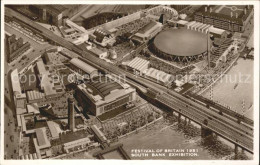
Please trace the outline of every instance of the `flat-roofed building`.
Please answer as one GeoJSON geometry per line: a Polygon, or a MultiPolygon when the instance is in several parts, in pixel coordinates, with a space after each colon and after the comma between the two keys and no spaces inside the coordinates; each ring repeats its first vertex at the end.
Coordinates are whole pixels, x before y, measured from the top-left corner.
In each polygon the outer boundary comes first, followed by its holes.
{"type": "Polygon", "coordinates": [[[59,133],[56,127],[57,127],[57,124],[55,122],[51,121],[47,121],[47,125],[50,131],[52,140],[60,138],[59,137],[59,133]]]}
{"type": "Polygon", "coordinates": [[[34,144],[40,149],[47,148],[51,146],[50,142],[46,134],[46,128],[39,128],[35,130],[37,142],[36,140],[37,143],[34,144]]]}
{"type": "Polygon", "coordinates": [[[73,141],[69,142],[63,144],[63,148],[66,153],[72,152],[78,149],[82,149],[87,147],[91,145],[93,142],[88,138],[90,137],[87,137],[73,141]]]}
{"type": "Polygon", "coordinates": [[[78,73],[82,74],[87,73],[90,78],[94,77],[98,75],[98,70],[90,65],[77,58],[74,58],[70,60],[70,62],[72,69],[76,70],[78,73]]]}
{"type": "Polygon", "coordinates": [[[23,93],[22,92],[18,71],[16,68],[15,70],[11,72],[11,82],[13,93],[14,100],[16,111],[17,114],[21,114],[26,113],[26,95],[23,93]]]}
{"type": "Polygon", "coordinates": [[[131,39],[140,43],[142,43],[152,38],[162,30],[163,25],[159,22],[152,21],[138,31],[131,39]]]}
{"type": "Polygon", "coordinates": [[[88,83],[78,85],[78,89],[76,92],[76,98],[81,105],[85,109],[89,111],[96,116],[98,116],[104,113],[114,110],[114,109],[122,107],[128,103],[132,102],[132,101],[136,100],[136,90],[128,85],[128,84],[123,83],[113,79],[110,75],[99,77],[96,79],[94,79],[88,83]]]}
{"type": "Polygon", "coordinates": [[[107,57],[108,55],[109,54],[105,51],[103,51],[95,47],[93,47],[90,49],[88,50],[90,51],[100,58],[102,59],[107,57]]]}
{"type": "Polygon", "coordinates": [[[59,96],[65,92],[60,86],[56,86],[55,83],[57,80],[55,75],[51,74],[49,70],[47,70],[43,62],[43,60],[38,60],[36,63],[36,67],[38,75],[39,75],[38,78],[40,83],[40,87],[43,92],[44,92],[44,96],[47,98],[51,98],[59,96]]]}
{"type": "Polygon", "coordinates": [[[105,136],[96,125],[93,125],[90,127],[93,132],[100,142],[102,143],[107,141],[107,138],[105,136]]]}
{"type": "Polygon", "coordinates": [[[13,72],[12,70],[10,77],[11,75],[11,80],[12,88],[14,95],[21,94],[22,92],[22,91],[19,78],[18,70],[16,68],[13,72]]]}
{"type": "Polygon", "coordinates": [[[34,90],[32,91],[27,91],[26,93],[27,97],[27,101],[30,103],[35,103],[41,101],[43,98],[44,100],[44,93],[34,90]]]}
{"type": "Polygon", "coordinates": [[[215,37],[220,38],[227,38],[227,34],[226,30],[221,29],[213,27],[212,25],[208,30],[209,30],[210,34],[211,34],[215,37]]]}
{"type": "Polygon", "coordinates": [[[27,113],[31,113],[37,115],[35,114],[40,114],[39,108],[37,103],[33,103],[31,104],[27,104],[26,108],[27,106],[27,113]]]}
{"type": "MultiPolygon", "coordinates": [[[[178,20],[176,23],[178,27],[186,27],[186,25],[190,22],[183,20],[178,20]]],[[[168,20],[168,22],[173,24],[176,22],[172,20],[168,20]]]]}
{"type": "Polygon", "coordinates": [[[52,154],[49,149],[50,149],[51,145],[50,141],[47,136],[46,129],[46,127],[41,127],[43,128],[39,128],[35,129],[36,138],[33,138],[33,141],[35,148],[36,153],[38,158],[46,158],[51,156],[52,154]]]}

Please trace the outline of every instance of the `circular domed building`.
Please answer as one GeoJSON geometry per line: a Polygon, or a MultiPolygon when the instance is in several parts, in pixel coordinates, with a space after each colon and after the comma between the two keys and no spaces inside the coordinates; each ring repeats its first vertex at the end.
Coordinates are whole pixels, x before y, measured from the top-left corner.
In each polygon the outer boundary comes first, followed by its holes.
{"type": "Polygon", "coordinates": [[[166,60],[173,61],[188,62],[203,56],[206,55],[207,51],[207,35],[199,32],[186,29],[182,28],[184,29],[171,29],[163,31],[156,36],[153,43],[151,48],[154,54],[166,60]]]}

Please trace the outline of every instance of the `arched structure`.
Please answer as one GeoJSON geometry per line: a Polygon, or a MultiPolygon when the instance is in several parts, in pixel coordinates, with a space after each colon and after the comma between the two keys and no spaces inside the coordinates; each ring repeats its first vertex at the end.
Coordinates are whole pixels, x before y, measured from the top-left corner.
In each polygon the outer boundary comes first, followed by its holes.
{"type": "Polygon", "coordinates": [[[159,6],[157,6],[148,10],[147,12],[148,14],[152,14],[153,15],[157,13],[161,13],[163,12],[171,14],[172,18],[176,18],[177,20],[178,16],[178,12],[174,9],[170,7],[161,5],[159,6]]]}

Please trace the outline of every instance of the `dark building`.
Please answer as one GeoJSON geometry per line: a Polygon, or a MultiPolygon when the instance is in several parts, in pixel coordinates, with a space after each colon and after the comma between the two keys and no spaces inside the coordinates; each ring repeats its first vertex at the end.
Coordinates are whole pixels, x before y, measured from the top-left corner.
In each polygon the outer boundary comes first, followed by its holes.
{"type": "Polygon", "coordinates": [[[30,44],[28,42],[24,43],[22,38],[20,38],[16,39],[16,36],[14,34],[12,35],[7,34],[5,39],[6,45],[6,51],[7,59],[8,63],[12,62],[14,60],[24,53],[25,52],[30,48],[30,44]]]}
{"type": "Polygon", "coordinates": [[[164,14],[161,14],[160,19],[159,17],[159,22],[163,24],[165,24],[166,20],[164,14]]]}
{"type": "Polygon", "coordinates": [[[28,8],[31,12],[37,15],[41,21],[58,26],[61,26],[63,18],[68,16],[68,12],[69,12],[68,8],[63,5],[29,5],[28,8]]]}
{"type": "Polygon", "coordinates": [[[253,15],[253,6],[249,5],[233,5],[235,6],[229,5],[222,6],[216,5],[217,6],[212,5],[208,6],[204,5],[205,6],[201,6],[195,14],[194,16],[194,20],[198,22],[201,22],[205,24],[209,24],[214,26],[214,27],[226,30],[233,32],[243,32],[250,19],[253,15]]]}
{"type": "Polygon", "coordinates": [[[68,121],[69,129],[74,132],[75,130],[75,116],[74,103],[74,99],[72,95],[70,95],[70,97],[68,99],[68,121]]]}

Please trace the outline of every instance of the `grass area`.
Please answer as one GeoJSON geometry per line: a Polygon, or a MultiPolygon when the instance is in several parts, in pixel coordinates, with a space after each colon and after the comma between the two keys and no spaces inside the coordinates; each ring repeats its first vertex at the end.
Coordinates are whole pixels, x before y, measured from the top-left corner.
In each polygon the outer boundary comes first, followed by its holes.
{"type": "Polygon", "coordinates": [[[108,119],[112,118],[118,115],[131,109],[133,108],[126,108],[123,106],[120,107],[105,113],[99,116],[98,115],[99,120],[104,121],[108,119]]]}

